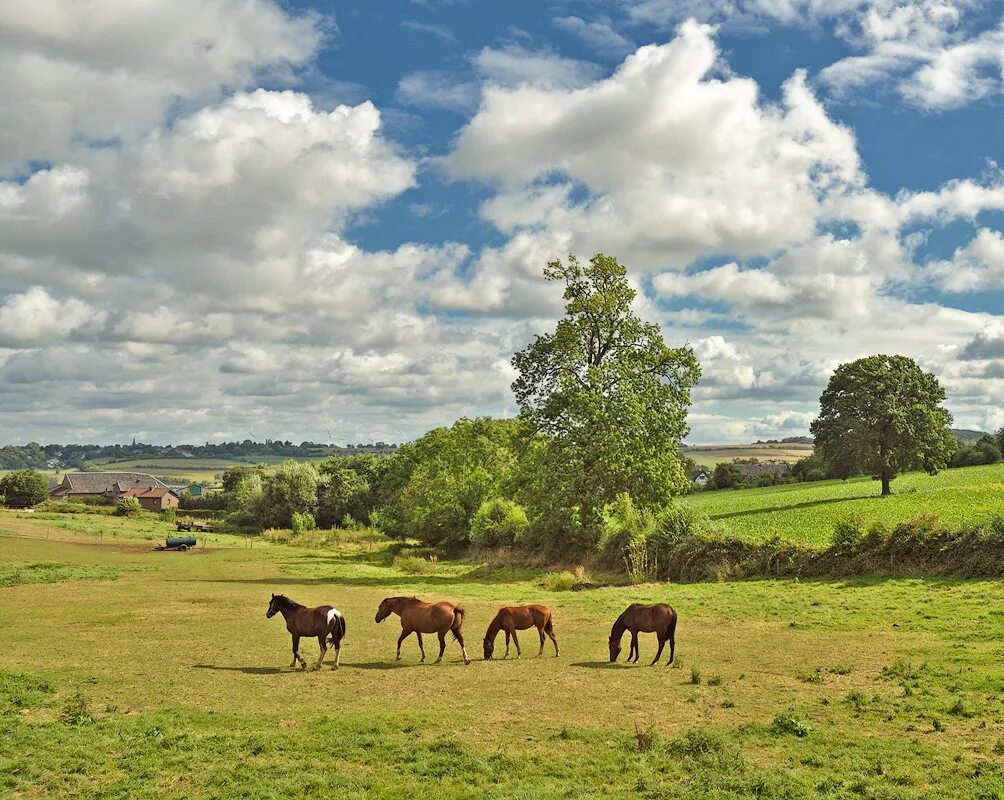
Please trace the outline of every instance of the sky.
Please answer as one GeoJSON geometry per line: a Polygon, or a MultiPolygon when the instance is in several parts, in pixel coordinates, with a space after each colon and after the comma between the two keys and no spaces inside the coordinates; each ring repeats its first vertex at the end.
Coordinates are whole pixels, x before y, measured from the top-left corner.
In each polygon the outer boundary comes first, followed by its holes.
{"type": "Polygon", "coordinates": [[[561,316],[560,288],[542,280],[544,264],[571,254],[613,254],[629,269],[639,316],[660,324],[668,345],[691,345],[704,368],[689,415],[693,445],[806,435],[827,379],[838,364],[873,353],[906,354],[939,377],[957,427],[994,430],[1004,421],[1004,0],[510,0],[392,0],[319,3],[266,0],[36,0],[0,5],[0,363],[0,442],[195,442],[258,438],[344,442],[402,442],[461,417],[515,415],[510,357],[561,316]]]}

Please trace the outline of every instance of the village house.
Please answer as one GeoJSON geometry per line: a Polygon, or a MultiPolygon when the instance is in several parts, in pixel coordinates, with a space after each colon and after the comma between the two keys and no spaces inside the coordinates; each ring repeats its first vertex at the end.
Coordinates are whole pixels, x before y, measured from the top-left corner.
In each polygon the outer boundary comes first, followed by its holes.
{"type": "Polygon", "coordinates": [[[148,488],[138,487],[127,490],[123,495],[136,497],[141,507],[145,510],[159,512],[171,508],[178,508],[180,500],[178,494],[168,487],[158,487],[148,488]]]}
{"type": "Polygon", "coordinates": [[[787,463],[773,462],[770,463],[736,464],[743,481],[750,481],[755,480],[765,475],[777,478],[791,473],[791,465],[787,463]]]}
{"type": "Polygon", "coordinates": [[[693,477],[692,482],[697,485],[703,487],[707,486],[711,479],[711,475],[707,471],[702,469],[693,477]]]}
{"type": "Polygon", "coordinates": [[[113,504],[121,497],[131,490],[167,489],[166,484],[149,474],[132,472],[66,472],[62,482],[50,491],[49,498],[64,500],[113,504]]]}

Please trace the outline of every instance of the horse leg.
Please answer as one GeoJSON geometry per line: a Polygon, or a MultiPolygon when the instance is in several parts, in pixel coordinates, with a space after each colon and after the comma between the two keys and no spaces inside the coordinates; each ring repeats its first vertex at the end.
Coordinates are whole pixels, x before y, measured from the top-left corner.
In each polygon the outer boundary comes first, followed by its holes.
{"type": "Polygon", "coordinates": [[[670,657],[667,663],[667,666],[671,665],[674,661],[675,649],[675,630],[671,629],[669,633],[668,640],[670,644],[670,657]]]}
{"type": "Polygon", "coordinates": [[[421,656],[420,663],[424,662],[426,658],[426,654],[424,648],[422,636],[421,632],[416,632],[419,647],[421,652],[421,656]]]}
{"type": "Polygon", "coordinates": [[[632,637],[631,648],[633,652],[633,663],[637,663],[640,657],[638,633],[637,631],[632,631],[632,637]]]}
{"type": "Polygon", "coordinates": [[[512,633],[513,640],[515,644],[517,652],[517,659],[521,658],[521,651],[516,632],[515,628],[512,633]]]}
{"type": "Polygon", "coordinates": [[[318,639],[320,650],[320,654],[317,662],[313,665],[312,670],[320,670],[326,655],[327,647],[326,641],[327,637],[327,633],[326,633],[318,637],[318,639]]]}
{"type": "Polygon", "coordinates": [[[655,657],[650,666],[656,665],[659,661],[665,645],[666,639],[664,635],[661,632],[658,636],[658,649],[655,657]]]}
{"type": "Polygon", "coordinates": [[[298,662],[299,662],[304,669],[306,668],[306,663],[300,656],[298,652],[300,637],[299,635],[292,635],[292,646],[293,660],[289,668],[295,668],[298,662]]]}
{"type": "Polygon", "coordinates": [[[444,631],[438,632],[438,636],[440,647],[439,655],[434,664],[439,664],[443,657],[446,647],[446,638],[445,640],[446,632],[444,631]]]}
{"type": "Polygon", "coordinates": [[[559,657],[559,649],[555,634],[554,634],[552,625],[550,623],[547,625],[546,632],[547,634],[552,641],[554,646],[555,652],[555,657],[559,657]]]}
{"type": "Polygon", "coordinates": [[[541,657],[544,649],[545,639],[545,635],[542,627],[538,628],[539,640],[539,650],[537,656],[537,658],[541,657]]]}
{"type": "Polygon", "coordinates": [[[462,653],[465,665],[470,665],[470,659],[468,655],[462,634],[460,628],[451,629],[462,650],[462,653]]]}
{"type": "Polygon", "coordinates": [[[507,630],[505,630],[506,650],[504,658],[509,658],[510,643],[511,633],[507,630]]]}
{"type": "Polygon", "coordinates": [[[412,631],[408,628],[404,628],[398,640],[397,645],[397,651],[396,660],[399,661],[401,660],[401,646],[404,640],[409,636],[412,631]]]}

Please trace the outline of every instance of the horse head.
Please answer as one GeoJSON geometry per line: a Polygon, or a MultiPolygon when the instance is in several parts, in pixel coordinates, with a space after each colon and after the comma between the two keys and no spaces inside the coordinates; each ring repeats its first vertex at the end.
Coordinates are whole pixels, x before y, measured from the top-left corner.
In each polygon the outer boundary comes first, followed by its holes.
{"type": "Polygon", "coordinates": [[[484,660],[492,660],[493,656],[494,648],[494,641],[486,637],[484,641],[484,660]]]}
{"type": "Polygon", "coordinates": [[[620,638],[615,638],[612,634],[608,640],[609,646],[610,663],[616,662],[616,661],[622,648],[621,647],[620,638]]]}
{"type": "Polygon", "coordinates": [[[375,622],[379,623],[393,612],[394,608],[390,598],[385,598],[379,605],[375,618],[375,622]]]}
{"type": "Polygon", "coordinates": [[[266,618],[269,619],[277,613],[278,609],[276,606],[276,601],[277,597],[273,592],[266,614],[266,618]]]}

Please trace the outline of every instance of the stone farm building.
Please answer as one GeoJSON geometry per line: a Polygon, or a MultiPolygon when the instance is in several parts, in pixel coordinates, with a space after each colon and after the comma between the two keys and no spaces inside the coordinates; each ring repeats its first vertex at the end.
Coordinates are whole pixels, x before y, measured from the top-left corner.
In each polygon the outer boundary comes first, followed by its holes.
{"type": "Polygon", "coordinates": [[[786,463],[770,462],[772,463],[736,464],[744,481],[754,480],[764,475],[768,475],[774,478],[780,477],[791,473],[791,465],[786,463]]]}
{"type": "Polygon", "coordinates": [[[142,507],[152,510],[160,510],[178,505],[178,497],[166,484],[149,474],[132,472],[67,472],[60,484],[50,491],[50,498],[77,501],[86,501],[113,504],[121,497],[131,494],[138,497],[142,507]]]}
{"type": "Polygon", "coordinates": [[[124,496],[136,496],[141,506],[145,510],[158,512],[170,508],[177,508],[179,504],[179,497],[177,493],[168,487],[155,487],[151,488],[137,487],[126,490],[124,496]]]}

